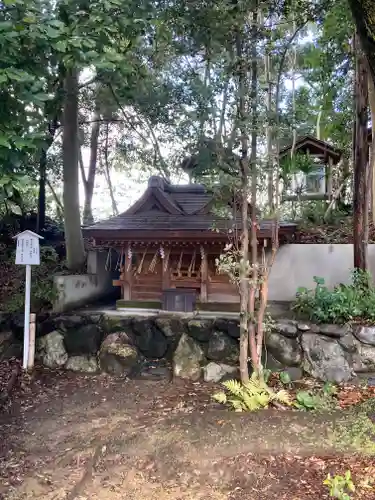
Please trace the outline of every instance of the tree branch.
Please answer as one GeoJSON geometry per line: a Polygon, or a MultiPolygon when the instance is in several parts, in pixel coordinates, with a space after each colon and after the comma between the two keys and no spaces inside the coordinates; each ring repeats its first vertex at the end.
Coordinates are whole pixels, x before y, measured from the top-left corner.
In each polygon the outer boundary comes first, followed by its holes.
{"type": "MultiPolygon", "coordinates": [[[[162,169],[161,174],[168,180],[170,177],[167,165],[161,153],[160,147],[157,139],[153,129],[150,123],[144,118],[144,122],[148,128],[150,133],[153,140],[153,146],[156,153],[159,159],[162,169]]],[[[122,106],[118,97],[115,92],[111,83],[108,83],[108,87],[116,103],[128,124],[138,135],[145,143],[150,143],[149,139],[139,132],[136,126],[132,123],[130,118],[127,114],[122,106]]]]}
{"type": "Polygon", "coordinates": [[[82,180],[86,188],[87,182],[87,180],[84,165],[83,160],[81,147],[79,147],[79,164],[82,180]]]}

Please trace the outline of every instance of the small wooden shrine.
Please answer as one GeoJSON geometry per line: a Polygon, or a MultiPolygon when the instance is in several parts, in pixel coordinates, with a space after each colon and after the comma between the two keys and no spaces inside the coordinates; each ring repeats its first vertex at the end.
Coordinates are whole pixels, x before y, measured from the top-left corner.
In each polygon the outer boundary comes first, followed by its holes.
{"type": "MultiPolygon", "coordinates": [[[[92,238],[94,245],[103,248],[114,249],[118,252],[120,273],[119,278],[113,282],[114,286],[121,286],[123,299],[118,305],[125,307],[146,307],[173,310],[188,311],[194,309],[199,302],[200,308],[215,309],[215,304],[239,304],[239,295],[236,285],[231,283],[226,275],[218,274],[215,261],[222,252],[234,231],[242,226],[239,218],[224,219],[214,215],[212,210],[213,196],[207,192],[204,186],[196,184],[182,185],[173,185],[161,178],[153,176],[149,179],[148,187],[142,197],[124,213],[112,218],[98,223],[85,229],[85,236],[92,238]]],[[[281,243],[294,239],[296,232],[296,223],[281,223],[279,232],[281,243]]],[[[258,226],[258,241],[272,238],[272,221],[259,221],[258,226]]]]}
{"type": "Polygon", "coordinates": [[[338,164],[342,156],[342,151],[325,141],[319,139],[311,135],[306,135],[298,138],[294,145],[291,144],[281,150],[279,155],[280,160],[292,154],[292,149],[294,154],[301,154],[308,155],[316,164],[316,171],[323,169],[324,183],[324,187],[323,192],[290,195],[283,197],[283,201],[292,201],[298,199],[317,200],[321,199],[326,200],[330,200],[333,192],[333,167],[338,164]]]}

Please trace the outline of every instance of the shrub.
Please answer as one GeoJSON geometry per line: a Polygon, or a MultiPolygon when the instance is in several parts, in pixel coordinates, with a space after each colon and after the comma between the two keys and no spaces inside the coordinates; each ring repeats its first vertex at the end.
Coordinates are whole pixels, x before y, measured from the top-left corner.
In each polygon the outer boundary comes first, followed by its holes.
{"type": "MultiPolygon", "coordinates": [[[[43,310],[50,309],[57,296],[57,291],[53,284],[53,277],[62,270],[57,253],[52,247],[46,246],[40,246],[40,266],[32,266],[31,297],[31,308],[32,312],[37,312],[43,310]]],[[[1,309],[7,312],[22,312],[24,305],[25,273],[25,266],[15,266],[15,252],[12,252],[7,260],[3,264],[5,270],[1,277],[2,294],[1,309]]]]}
{"type": "Polygon", "coordinates": [[[302,287],[298,289],[293,309],[299,314],[309,318],[309,319],[318,323],[334,323],[343,324],[357,318],[371,321],[375,321],[375,288],[368,273],[356,269],[352,274],[351,284],[347,285],[339,284],[333,290],[329,290],[325,285],[324,278],[314,277],[314,281],[316,285],[315,289],[309,289],[302,287]]]}
{"type": "Polygon", "coordinates": [[[229,405],[234,410],[238,412],[247,411],[254,411],[266,408],[272,403],[280,403],[289,406],[291,405],[290,397],[287,391],[281,390],[276,393],[269,388],[265,382],[254,377],[246,384],[242,384],[236,380],[228,380],[222,384],[228,392],[228,397],[225,392],[220,392],[213,395],[213,399],[220,403],[229,405]]]}

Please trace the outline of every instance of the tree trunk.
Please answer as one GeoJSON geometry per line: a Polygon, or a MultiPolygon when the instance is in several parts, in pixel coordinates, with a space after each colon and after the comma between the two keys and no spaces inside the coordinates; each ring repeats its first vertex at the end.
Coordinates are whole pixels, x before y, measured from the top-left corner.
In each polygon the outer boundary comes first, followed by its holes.
{"type": "Polygon", "coordinates": [[[38,202],[37,223],[36,228],[36,232],[39,233],[43,230],[45,226],[46,210],[46,204],[47,160],[47,153],[49,149],[53,143],[57,129],[59,128],[59,122],[57,114],[50,122],[48,128],[48,134],[45,141],[45,145],[42,149],[40,154],[39,165],[39,179],[38,202]]]}
{"type": "Polygon", "coordinates": [[[368,0],[348,0],[357,29],[357,33],[361,43],[362,48],[369,64],[369,71],[370,77],[375,86],[375,29],[374,10],[373,3],[368,0]]]}
{"type": "Polygon", "coordinates": [[[113,215],[118,215],[118,209],[116,201],[114,196],[114,192],[110,174],[109,162],[108,159],[109,137],[109,124],[107,121],[106,128],[106,136],[104,152],[104,157],[105,175],[110,195],[112,207],[112,211],[113,215]]]}
{"type": "Polygon", "coordinates": [[[79,197],[78,152],[79,147],[78,124],[78,71],[75,69],[67,69],[64,84],[65,96],[63,114],[63,123],[64,125],[62,143],[63,165],[63,180],[64,186],[63,193],[64,213],[65,239],[68,268],[72,270],[81,270],[85,263],[85,257],[84,246],[81,227],[79,197]]]}
{"type": "Polygon", "coordinates": [[[372,221],[375,225],[375,85],[373,81],[369,78],[369,101],[371,114],[372,132],[372,143],[370,146],[369,159],[372,183],[372,221]]]}
{"type": "Polygon", "coordinates": [[[354,182],[353,205],[354,216],[353,225],[354,261],[354,267],[366,271],[368,267],[367,249],[368,231],[369,188],[368,183],[368,85],[368,79],[367,66],[358,39],[356,42],[357,51],[356,70],[355,111],[355,127],[353,148],[354,152],[354,182]]]}
{"type": "Polygon", "coordinates": [[[46,179],[47,157],[47,151],[45,147],[43,147],[40,154],[39,165],[39,184],[38,203],[37,220],[36,231],[38,234],[43,231],[45,226],[46,208],[46,179]]]}
{"type": "Polygon", "coordinates": [[[251,136],[251,230],[251,269],[250,282],[249,305],[249,333],[250,355],[254,371],[259,375],[261,372],[261,364],[257,352],[255,306],[256,292],[258,285],[258,251],[256,210],[257,202],[257,182],[258,178],[257,171],[257,138],[258,118],[257,93],[258,73],[257,50],[258,29],[257,20],[258,12],[256,7],[252,15],[251,52],[251,127],[252,131],[251,136]]]}
{"type": "Polygon", "coordinates": [[[248,364],[248,318],[249,296],[248,273],[249,251],[248,205],[248,179],[249,175],[248,152],[248,137],[246,127],[246,106],[245,101],[247,93],[245,63],[244,59],[242,38],[239,30],[236,35],[236,54],[239,62],[238,73],[238,119],[241,135],[241,156],[240,163],[241,185],[241,217],[242,229],[240,254],[241,252],[240,282],[240,375],[242,383],[247,383],[249,379],[248,364]]]}
{"type": "Polygon", "coordinates": [[[271,123],[272,109],[272,90],[271,69],[271,65],[270,48],[267,46],[265,56],[265,76],[267,87],[267,114],[266,131],[267,153],[267,160],[268,182],[268,204],[270,213],[273,213],[275,208],[274,197],[274,179],[272,151],[272,127],[271,123]]]}
{"type": "Polygon", "coordinates": [[[85,198],[83,214],[83,224],[88,225],[93,224],[94,220],[92,212],[92,201],[96,174],[98,153],[98,144],[100,129],[100,111],[98,105],[93,116],[93,121],[91,130],[90,145],[90,157],[88,173],[86,180],[84,183],[85,193],[85,198]]]}

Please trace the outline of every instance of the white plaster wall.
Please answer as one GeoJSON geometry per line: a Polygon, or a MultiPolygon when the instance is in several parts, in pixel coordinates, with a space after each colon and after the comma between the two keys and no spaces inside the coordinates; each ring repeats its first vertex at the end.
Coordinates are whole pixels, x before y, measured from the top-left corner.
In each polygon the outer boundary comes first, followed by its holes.
{"type": "MultiPolygon", "coordinates": [[[[269,300],[280,301],[290,301],[295,299],[297,289],[301,286],[310,288],[314,288],[313,276],[325,277],[326,285],[331,288],[340,283],[347,284],[350,282],[350,275],[353,268],[353,245],[349,244],[288,244],[280,247],[270,274],[269,287],[269,300]]],[[[375,276],[375,245],[368,245],[369,261],[369,269],[374,279],[375,276]]]]}
{"type": "MultiPolygon", "coordinates": [[[[53,281],[58,292],[58,298],[55,302],[54,307],[54,311],[61,312],[89,304],[108,295],[113,294],[116,290],[112,285],[112,280],[116,278],[116,273],[114,270],[106,270],[105,265],[107,258],[107,252],[103,252],[89,251],[87,258],[87,267],[88,273],[80,275],[71,275],[55,276],[53,281]]],[[[113,256],[112,263],[112,269],[116,263],[115,256],[113,256]]]]}

